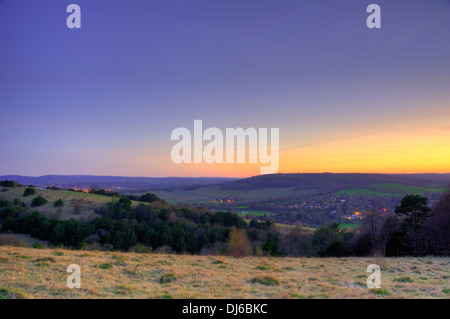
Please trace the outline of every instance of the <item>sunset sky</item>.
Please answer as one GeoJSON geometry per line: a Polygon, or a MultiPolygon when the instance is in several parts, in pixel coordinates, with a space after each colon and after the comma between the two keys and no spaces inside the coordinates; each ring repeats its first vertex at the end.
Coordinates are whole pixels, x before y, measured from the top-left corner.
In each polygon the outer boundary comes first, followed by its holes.
{"type": "Polygon", "coordinates": [[[169,138],[176,127],[193,128],[194,120],[202,119],[204,128],[280,128],[280,172],[357,172],[396,173],[450,172],[450,0],[444,0],[176,0],[0,0],[0,175],[15,174],[36,176],[50,174],[118,175],[123,176],[213,176],[245,177],[259,174],[261,164],[173,164],[170,155],[174,142],[169,138]],[[381,29],[368,29],[366,7],[373,2],[381,6],[381,29]],[[81,29],[68,29],[66,7],[74,2],[81,7],[81,29]]]}

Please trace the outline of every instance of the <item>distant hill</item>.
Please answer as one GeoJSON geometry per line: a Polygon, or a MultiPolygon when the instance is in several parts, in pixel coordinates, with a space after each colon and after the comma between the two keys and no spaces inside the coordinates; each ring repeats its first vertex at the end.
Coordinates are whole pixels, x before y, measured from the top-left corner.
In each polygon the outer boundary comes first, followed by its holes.
{"type": "Polygon", "coordinates": [[[12,180],[24,185],[47,186],[54,186],[66,188],[81,187],[93,187],[97,188],[120,187],[128,190],[133,189],[155,189],[165,187],[185,186],[196,185],[206,185],[219,183],[236,180],[232,178],[210,177],[165,177],[161,178],[153,177],[133,177],[111,176],[77,175],[47,175],[36,177],[13,175],[0,176],[0,180],[12,180]]]}
{"type": "Polygon", "coordinates": [[[333,192],[341,189],[352,188],[366,188],[376,183],[393,183],[423,187],[448,187],[450,184],[450,174],[376,174],[354,173],[297,173],[293,174],[278,174],[262,175],[244,179],[224,182],[221,189],[248,190],[253,189],[276,188],[284,188],[293,187],[298,190],[309,190],[314,189],[323,193],[333,192]]]}
{"type": "Polygon", "coordinates": [[[443,192],[450,186],[450,174],[376,174],[354,173],[297,173],[295,174],[281,174],[263,175],[209,185],[163,188],[151,192],[171,203],[182,202],[199,203],[208,203],[216,198],[232,198],[236,207],[243,201],[245,206],[250,202],[258,203],[269,200],[273,201],[296,197],[306,197],[326,195],[340,195],[393,196],[400,197],[409,194],[414,194],[426,196],[430,194],[438,194],[443,192]]]}

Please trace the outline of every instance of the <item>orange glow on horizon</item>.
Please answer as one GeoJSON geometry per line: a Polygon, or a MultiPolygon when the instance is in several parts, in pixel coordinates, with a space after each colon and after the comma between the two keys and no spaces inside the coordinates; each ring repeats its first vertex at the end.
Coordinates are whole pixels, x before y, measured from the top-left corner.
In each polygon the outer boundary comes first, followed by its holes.
{"type": "MultiPolygon", "coordinates": [[[[284,135],[281,130],[280,135],[279,173],[319,173],[323,172],[338,173],[375,173],[384,174],[441,173],[450,173],[450,112],[446,111],[429,118],[414,118],[402,122],[401,119],[390,119],[383,122],[367,122],[367,126],[374,125],[370,128],[350,127],[348,131],[336,130],[330,129],[312,136],[303,136],[299,134],[284,135]]],[[[111,175],[110,170],[115,171],[114,175],[127,176],[146,176],[165,177],[169,176],[190,177],[222,177],[245,178],[261,174],[260,167],[268,165],[259,163],[253,164],[246,163],[242,164],[233,163],[211,164],[202,163],[198,164],[174,164],[169,156],[172,145],[168,144],[166,148],[157,153],[152,151],[142,151],[132,155],[127,153],[113,154],[104,154],[104,163],[111,158],[116,159],[109,167],[101,166],[89,168],[96,174],[111,175]]]]}

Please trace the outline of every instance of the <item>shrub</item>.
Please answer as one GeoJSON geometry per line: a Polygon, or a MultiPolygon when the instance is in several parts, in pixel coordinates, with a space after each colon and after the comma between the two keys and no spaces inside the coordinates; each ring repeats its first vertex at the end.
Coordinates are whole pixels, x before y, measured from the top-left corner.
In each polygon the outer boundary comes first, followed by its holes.
{"type": "Polygon", "coordinates": [[[257,283],[268,286],[275,286],[280,285],[279,280],[269,276],[266,276],[262,277],[254,277],[249,281],[252,283],[257,283]]]}
{"type": "Polygon", "coordinates": [[[170,246],[166,245],[159,247],[155,250],[155,253],[164,254],[170,254],[174,252],[172,248],[170,246]]]}
{"type": "Polygon", "coordinates": [[[336,240],[330,243],[330,244],[322,254],[323,256],[334,257],[339,257],[348,256],[352,254],[351,248],[350,248],[349,244],[342,240],[336,240]]]}
{"type": "Polygon", "coordinates": [[[252,249],[251,244],[246,233],[243,229],[237,229],[233,227],[230,233],[228,244],[229,254],[234,257],[240,257],[247,256],[252,254],[252,249]]]}
{"type": "Polygon", "coordinates": [[[139,243],[137,245],[130,248],[129,250],[130,252],[141,253],[152,253],[153,250],[151,246],[146,246],[139,243]]]}
{"type": "Polygon", "coordinates": [[[125,266],[127,265],[126,261],[127,261],[126,257],[122,256],[117,256],[113,258],[117,258],[116,259],[115,265],[120,266],[125,266]]]}
{"type": "Polygon", "coordinates": [[[111,269],[112,267],[112,265],[108,263],[102,263],[104,264],[100,264],[98,267],[102,269],[111,269]]]}
{"type": "Polygon", "coordinates": [[[390,295],[388,294],[390,293],[385,290],[380,288],[378,289],[370,289],[370,291],[372,294],[381,295],[381,296],[386,295],[390,295]]]}
{"type": "Polygon", "coordinates": [[[103,251],[112,251],[114,250],[114,246],[111,244],[107,243],[103,245],[103,251]]]}
{"type": "Polygon", "coordinates": [[[291,271],[296,270],[294,268],[290,267],[285,267],[281,269],[288,271],[291,271]]]}
{"type": "Polygon", "coordinates": [[[37,262],[49,262],[54,263],[57,261],[52,257],[42,257],[44,258],[40,258],[35,261],[37,262]]]}
{"type": "Polygon", "coordinates": [[[34,242],[32,246],[33,248],[38,249],[42,249],[42,245],[38,242],[34,242]]]}
{"type": "Polygon", "coordinates": [[[397,278],[392,281],[399,282],[406,282],[411,283],[414,281],[409,277],[399,277],[401,278],[397,278]]]}
{"type": "Polygon", "coordinates": [[[177,280],[176,275],[172,273],[168,273],[161,276],[159,282],[162,284],[169,283],[177,280]]]}
{"type": "Polygon", "coordinates": [[[26,188],[23,194],[24,197],[30,196],[35,194],[35,189],[33,188],[26,188]]]}
{"type": "Polygon", "coordinates": [[[278,247],[277,246],[272,239],[273,238],[269,238],[262,246],[262,249],[265,254],[271,256],[277,256],[278,254],[277,249],[278,251],[278,247]]]}
{"type": "Polygon", "coordinates": [[[263,270],[267,270],[270,268],[268,266],[260,265],[261,266],[256,266],[255,268],[256,270],[260,270],[265,271],[263,270]]]}
{"type": "Polygon", "coordinates": [[[49,202],[46,199],[40,196],[39,196],[35,198],[34,198],[31,204],[31,207],[38,207],[46,204],[49,202]]]}
{"type": "Polygon", "coordinates": [[[87,244],[82,247],[82,250],[89,251],[101,251],[102,249],[101,245],[97,242],[95,242],[91,244],[87,244]]]}
{"type": "Polygon", "coordinates": [[[13,291],[3,287],[1,287],[0,290],[0,299],[24,299],[23,295],[19,292],[13,291]]]}
{"type": "Polygon", "coordinates": [[[16,236],[12,234],[0,234],[0,246],[8,246],[25,247],[29,247],[30,245],[22,241],[16,236]]]}
{"type": "Polygon", "coordinates": [[[132,206],[132,202],[129,198],[125,197],[121,197],[119,200],[119,204],[123,205],[126,208],[128,208],[132,206]]]}
{"type": "Polygon", "coordinates": [[[99,235],[95,234],[90,234],[90,235],[84,238],[83,241],[84,243],[89,244],[93,244],[97,242],[97,243],[100,242],[100,238],[99,235]]]}
{"type": "Polygon", "coordinates": [[[16,207],[17,206],[21,205],[22,202],[21,201],[19,198],[15,198],[13,201],[13,203],[16,207]]]}
{"type": "Polygon", "coordinates": [[[64,201],[63,203],[62,199],[58,199],[56,202],[55,200],[54,207],[63,207],[64,205],[64,201]]]}
{"type": "Polygon", "coordinates": [[[0,208],[7,207],[11,205],[11,203],[7,200],[0,200],[0,208]]]}

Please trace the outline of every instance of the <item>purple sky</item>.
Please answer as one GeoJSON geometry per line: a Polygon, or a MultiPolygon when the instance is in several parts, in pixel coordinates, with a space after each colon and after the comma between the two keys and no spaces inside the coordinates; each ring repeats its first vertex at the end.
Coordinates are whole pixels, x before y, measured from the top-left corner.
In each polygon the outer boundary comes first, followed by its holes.
{"type": "MultiPolygon", "coordinates": [[[[349,138],[388,127],[409,126],[421,118],[437,117],[449,119],[450,99],[450,1],[442,0],[370,0],[196,0],[145,0],[0,0],[0,175],[87,174],[106,175],[173,176],[224,175],[173,165],[170,160],[171,132],[176,127],[192,127],[194,119],[202,119],[205,127],[280,127],[280,149],[289,149],[337,138],[349,138]],[[372,31],[366,27],[366,6],[375,2],[382,7],[382,29],[372,31]],[[66,6],[72,2],[80,5],[82,12],[82,28],[77,30],[66,28],[66,6]]],[[[437,122],[429,121],[430,128],[437,122]]]]}

